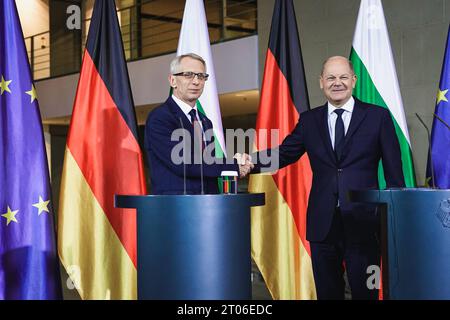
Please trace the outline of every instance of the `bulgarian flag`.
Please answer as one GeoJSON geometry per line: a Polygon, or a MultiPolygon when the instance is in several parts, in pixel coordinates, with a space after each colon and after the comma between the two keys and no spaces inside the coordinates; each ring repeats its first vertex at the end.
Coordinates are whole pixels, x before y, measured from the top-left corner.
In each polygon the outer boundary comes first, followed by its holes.
{"type": "Polygon", "coordinates": [[[97,0],[94,7],[67,140],[61,185],[58,225],[58,250],[61,260],[73,283],[71,287],[77,289],[82,299],[137,299],[136,217],[135,210],[114,208],[114,194],[146,194],[145,180],[143,170],[142,152],[138,143],[138,134],[134,107],[115,4],[114,0],[97,0]]]}
{"type": "MultiPolygon", "coordinates": [[[[354,66],[355,73],[358,78],[353,94],[362,101],[381,106],[388,109],[392,116],[401,150],[404,178],[406,187],[414,187],[416,183],[411,151],[411,145],[401,96],[392,52],[381,0],[362,0],[360,6],[353,42],[350,58],[354,66]]],[[[385,188],[386,184],[384,178],[382,166],[380,164],[379,174],[380,188],[385,188]]]]}
{"type": "Polygon", "coordinates": [[[211,50],[207,22],[203,0],[186,0],[179,39],[177,52],[177,56],[189,53],[194,53],[200,56],[205,60],[207,72],[209,76],[208,80],[205,84],[204,90],[197,102],[197,109],[212,121],[215,139],[215,157],[222,157],[226,153],[221,114],[217,90],[215,73],[211,50]]]}
{"type": "MultiPolygon", "coordinates": [[[[295,163],[280,170],[275,175],[259,174],[250,176],[249,192],[265,192],[266,206],[251,208],[251,234],[252,256],[263,276],[270,293],[274,299],[316,299],[316,294],[312,268],[310,246],[306,238],[306,216],[308,199],[312,181],[312,173],[306,153],[295,163]]],[[[294,128],[299,119],[300,113],[310,109],[296,19],[292,0],[277,0],[275,4],[266,59],[256,127],[256,150],[262,150],[278,146],[294,128]],[[271,139],[266,139],[265,130],[269,132],[273,129],[279,130],[277,145],[271,145],[271,139]]]]}

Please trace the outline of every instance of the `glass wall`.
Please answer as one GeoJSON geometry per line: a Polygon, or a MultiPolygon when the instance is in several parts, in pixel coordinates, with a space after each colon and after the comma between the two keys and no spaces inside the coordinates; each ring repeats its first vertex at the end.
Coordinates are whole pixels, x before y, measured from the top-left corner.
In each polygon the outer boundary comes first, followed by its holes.
{"type": "MultiPolygon", "coordinates": [[[[39,79],[78,72],[81,65],[81,59],[88,32],[93,8],[94,0],[80,0],[64,1],[52,0],[49,5],[50,19],[51,23],[48,31],[26,37],[27,48],[35,79],[39,79]],[[76,5],[80,8],[81,29],[70,30],[65,27],[65,23],[72,15],[74,11],[67,11],[69,5],[76,5]]],[[[127,60],[132,60],[151,57],[176,51],[185,3],[185,0],[116,0],[116,5],[127,60]]],[[[211,43],[215,43],[256,34],[257,30],[257,0],[204,0],[211,43]]]]}

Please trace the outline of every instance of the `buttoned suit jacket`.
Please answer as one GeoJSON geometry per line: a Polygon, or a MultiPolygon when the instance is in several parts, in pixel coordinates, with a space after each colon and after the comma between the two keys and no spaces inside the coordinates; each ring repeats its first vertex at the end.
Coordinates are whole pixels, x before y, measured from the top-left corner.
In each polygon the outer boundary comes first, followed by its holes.
{"type": "MultiPolygon", "coordinates": [[[[284,140],[278,148],[268,151],[268,156],[279,156],[280,169],[295,162],[306,152],[310,162],[313,175],[313,180],[308,202],[306,238],[310,241],[322,242],[329,233],[338,204],[345,219],[345,231],[352,238],[360,240],[377,230],[377,212],[370,208],[349,203],[347,196],[349,190],[375,189],[379,188],[378,171],[380,159],[382,161],[387,187],[404,187],[404,180],[402,170],[401,152],[390,113],[387,109],[362,102],[355,98],[355,104],[348,130],[346,134],[341,158],[337,159],[333,150],[328,125],[328,109],[327,104],[304,112],[300,115],[299,121],[294,129],[284,140]]],[[[251,155],[257,162],[254,172],[264,171],[264,165],[259,163],[259,153],[251,155]]]]}
{"type": "MultiPolygon", "coordinates": [[[[149,115],[146,122],[145,133],[145,146],[147,154],[149,166],[151,182],[151,194],[184,194],[184,180],[186,180],[186,194],[201,194],[201,176],[203,170],[203,175],[204,193],[211,194],[218,193],[218,182],[217,178],[220,177],[222,171],[237,171],[239,170],[236,160],[231,164],[227,164],[224,158],[216,161],[223,161],[223,164],[218,163],[208,164],[203,157],[200,161],[195,162],[194,147],[194,130],[193,125],[181,109],[170,96],[166,102],[154,109],[149,115]],[[171,152],[186,140],[190,140],[188,151],[189,158],[185,158],[184,149],[174,153],[171,152]],[[172,133],[178,129],[184,129],[186,134],[180,135],[173,142],[172,133]],[[181,163],[177,163],[172,160],[173,156],[180,157],[188,160],[181,163]]],[[[213,126],[211,121],[205,116],[198,111],[198,117],[202,124],[203,131],[211,133],[213,126]]],[[[214,135],[205,134],[207,151],[212,150],[211,155],[215,157],[214,140],[214,135]]]]}

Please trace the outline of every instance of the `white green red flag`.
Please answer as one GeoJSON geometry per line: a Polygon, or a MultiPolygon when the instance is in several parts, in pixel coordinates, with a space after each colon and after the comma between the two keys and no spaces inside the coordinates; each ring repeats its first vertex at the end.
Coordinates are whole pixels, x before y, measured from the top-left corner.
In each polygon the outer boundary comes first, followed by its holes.
{"type": "MultiPolygon", "coordinates": [[[[411,150],[411,146],[403,104],[398,82],[396,70],[388,33],[381,0],[362,0],[360,5],[350,58],[354,66],[355,72],[358,79],[353,93],[355,97],[366,103],[370,103],[384,107],[390,111],[394,124],[401,150],[404,180],[407,187],[414,187],[416,183],[411,150]]],[[[384,178],[382,167],[380,164],[379,176],[380,188],[384,188],[386,184],[384,178]]]]}
{"type": "Polygon", "coordinates": [[[178,44],[177,55],[181,55],[189,53],[194,53],[200,56],[205,60],[207,72],[209,76],[208,80],[205,84],[204,90],[197,102],[197,106],[198,110],[208,117],[212,121],[215,139],[215,157],[222,157],[226,153],[221,114],[217,90],[215,72],[211,51],[207,22],[203,0],[187,0],[185,6],[179,40],[178,44]]]}

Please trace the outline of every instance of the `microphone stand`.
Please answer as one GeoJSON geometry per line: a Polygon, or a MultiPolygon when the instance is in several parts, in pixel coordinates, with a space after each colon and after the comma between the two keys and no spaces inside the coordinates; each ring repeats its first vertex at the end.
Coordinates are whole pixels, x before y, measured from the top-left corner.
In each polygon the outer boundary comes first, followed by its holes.
{"type": "MultiPolygon", "coordinates": [[[[186,158],[186,148],[183,147],[183,173],[184,191],[184,195],[186,195],[186,158]]],[[[179,119],[183,132],[183,143],[185,147],[186,139],[185,134],[185,130],[181,117],[179,117],[179,119]]]]}
{"type": "MultiPolygon", "coordinates": [[[[202,144],[204,140],[203,141],[203,129],[201,124],[200,126],[200,121],[202,121],[201,119],[200,112],[197,112],[198,116],[197,117],[197,129],[194,124],[193,122],[194,127],[194,150],[196,149],[195,147],[197,143],[198,145],[198,151],[200,154],[200,162],[201,160],[200,167],[201,189],[201,194],[204,195],[204,191],[203,166],[203,155],[202,144]],[[202,139],[202,143],[199,143],[198,138],[202,139]],[[202,135],[199,137],[195,137],[198,133],[202,135]]],[[[206,146],[206,141],[205,143],[205,148],[206,146]]],[[[195,156],[194,154],[194,158],[195,160],[195,156]]],[[[194,153],[195,155],[195,150],[194,153]]]]}
{"type": "Polygon", "coordinates": [[[437,119],[442,123],[450,130],[450,125],[446,123],[443,119],[434,113],[433,112],[433,116],[437,119]]]}
{"type": "Polygon", "coordinates": [[[200,113],[198,113],[199,115],[199,120],[197,124],[199,128],[198,132],[201,133],[201,137],[202,141],[199,145],[199,150],[201,158],[200,170],[201,178],[201,194],[204,195],[204,188],[203,169],[203,156],[202,143],[204,143],[205,143],[205,147],[206,149],[206,142],[203,142],[203,128],[201,127],[200,126],[200,113]]]}

